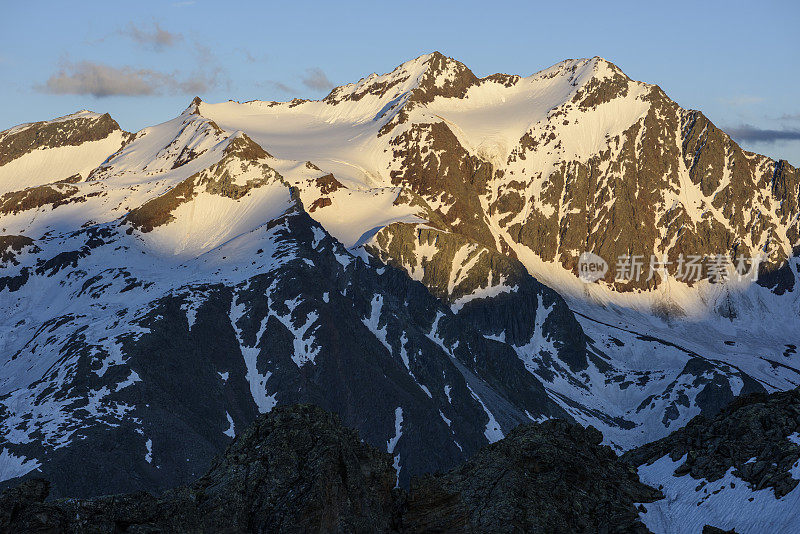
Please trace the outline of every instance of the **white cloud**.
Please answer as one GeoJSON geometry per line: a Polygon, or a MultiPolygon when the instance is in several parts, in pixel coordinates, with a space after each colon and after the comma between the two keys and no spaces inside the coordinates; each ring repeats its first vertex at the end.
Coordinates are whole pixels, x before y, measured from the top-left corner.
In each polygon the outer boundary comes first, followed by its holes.
{"type": "Polygon", "coordinates": [[[128,66],[117,67],[89,61],[82,61],[76,63],[66,62],[42,85],[36,88],[42,91],[53,94],[70,94],[91,95],[98,98],[112,96],[141,96],[164,93],[179,94],[195,94],[204,92],[219,86],[219,69],[210,72],[198,71],[188,76],[182,77],[175,73],[166,73],[149,69],[138,69],[128,66]]]}

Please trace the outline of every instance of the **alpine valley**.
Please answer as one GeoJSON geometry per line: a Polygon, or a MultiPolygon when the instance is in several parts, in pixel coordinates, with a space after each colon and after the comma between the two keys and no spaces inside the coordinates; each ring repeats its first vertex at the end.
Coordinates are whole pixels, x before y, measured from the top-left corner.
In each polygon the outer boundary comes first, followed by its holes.
{"type": "MultiPolygon", "coordinates": [[[[143,490],[154,494],[196,482],[246,427],[292,416],[289,405],[312,404],[333,413],[377,454],[387,454],[398,491],[412,487],[408,515],[418,531],[440,531],[437,492],[458,492],[472,472],[492,483],[487,461],[544,440],[607,477],[625,477],[625,524],[656,532],[699,532],[705,524],[738,532],[796,532],[800,474],[800,386],[800,170],[743,149],[698,111],[684,110],[655,85],[634,81],[604,58],[567,60],[528,77],[500,73],[479,79],[464,64],[435,52],[331,91],[319,101],[207,103],[196,97],[179,116],[136,133],[123,132],[111,116],[85,111],[0,132],[0,487],[14,488],[27,479],[47,478],[50,498],[88,498],[143,490]],[[763,256],[757,277],[685,282],[678,271],[681,254],[737,259],[763,256]],[[665,268],[630,282],[615,280],[613,265],[621,255],[666,258],[665,268]],[[578,259],[588,251],[612,264],[603,279],[589,283],[578,277],[578,259]]],[[[337,436],[341,434],[316,412],[309,416],[337,436]]],[[[472,532],[489,529],[475,517],[472,532]]],[[[349,436],[346,447],[362,447],[349,436]]]]}

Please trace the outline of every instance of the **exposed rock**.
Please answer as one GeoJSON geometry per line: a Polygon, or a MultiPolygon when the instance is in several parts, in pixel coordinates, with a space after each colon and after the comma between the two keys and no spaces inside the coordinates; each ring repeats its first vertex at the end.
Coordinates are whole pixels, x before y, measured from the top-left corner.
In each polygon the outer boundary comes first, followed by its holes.
{"type": "Polygon", "coordinates": [[[354,431],[342,427],[335,416],[311,405],[276,408],[271,414],[261,417],[241,435],[215,463],[206,475],[193,484],[156,497],[144,492],[82,501],[73,499],[44,502],[50,484],[41,480],[31,480],[3,493],[0,499],[0,530],[4,532],[325,532],[386,532],[392,530],[396,504],[394,493],[395,476],[390,456],[362,443],[354,431]]]}
{"type": "Polygon", "coordinates": [[[12,263],[17,266],[16,255],[22,251],[26,247],[31,247],[35,250],[34,240],[26,236],[20,235],[0,235],[0,264],[12,263]]]}
{"type": "Polygon", "coordinates": [[[800,388],[791,391],[769,394],[753,394],[737,397],[713,418],[700,415],[691,420],[688,425],[664,438],[625,453],[621,459],[635,466],[650,464],[666,455],[676,462],[685,456],[685,460],[676,470],[676,476],[687,474],[698,480],[714,481],[722,478],[729,469],[733,468],[733,474],[747,482],[753,490],[773,488],[777,499],[795,489],[799,481],[791,475],[792,467],[800,458],[800,446],[797,442],[800,429],[800,388]]]}
{"type": "Polygon", "coordinates": [[[0,197],[0,215],[7,215],[35,209],[49,205],[54,209],[62,205],[84,202],[93,196],[101,195],[102,191],[95,191],[82,195],[78,195],[79,189],[66,180],[50,184],[31,187],[18,191],[7,192],[0,197]]]}
{"type": "Polygon", "coordinates": [[[732,529],[728,530],[721,529],[710,525],[705,525],[703,528],[702,534],[736,534],[736,531],[732,529]]]}
{"type": "Polygon", "coordinates": [[[413,482],[410,493],[394,488],[395,478],[391,457],[360,441],[355,431],[342,427],[337,417],[311,404],[279,407],[254,421],[198,481],[156,496],[143,492],[84,500],[73,499],[46,501],[50,483],[40,479],[28,480],[0,495],[0,531],[13,532],[415,532],[647,532],[638,520],[634,502],[647,502],[661,497],[658,491],[639,483],[636,473],[619,461],[610,448],[600,445],[600,432],[557,420],[517,427],[506,439],[482,449],[471,461],[444,474],[425,476],[413,482]]]}
{"type": "Polygon", "coordinates": [[[639,521],[634,503],[654,501],[662,496],[658,491],[640,483],[635,472],[623,464],[609,447],[600,445],[603,436],[592,427],[585,428],[558,420],[551,420],[541,424],[520,425],[503,440],[482,449],[471,460],[447,473],[425,476],[412,482],[407,511],[403,518],[404,528],[416,532],[648,532],[639,521]]]}
{"type": "Polygon", "coordinates": [[[120,130],[119,125],[107,114],[89,117],[84,117],[79,113],[72,119],[70,115],[62,120],[44,121],[23,125],[0,133],[0,167],[21,156],[37,149],[79,145],[86,142],[104,139],[109,136],[112,132],[120,130]]]}
{"type": "Polygon", "coordinates": [[[244,196],[251,190],[272,182],[280,182],[288,186],[282,176],[262,161],[271,156],[245,134],[231,138],[225,150],[223,158],[217,163],[187,178],[165,193],[132,210],[124,219],[133,227],[146,233],[173,220],[172,212],[182,204],[189,202],[202,190],[236,200],[244,196]],[[253,172],[259,176],[242,184],[235,183],[232,173],[253,172]]]}

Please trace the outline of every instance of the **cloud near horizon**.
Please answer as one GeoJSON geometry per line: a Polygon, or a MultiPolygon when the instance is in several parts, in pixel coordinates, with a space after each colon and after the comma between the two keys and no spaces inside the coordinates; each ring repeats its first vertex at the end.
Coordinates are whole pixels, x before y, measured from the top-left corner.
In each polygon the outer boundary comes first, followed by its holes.
{"type": "Polygon", "coordinates": [[[297,94],[297,90],[292,86],[288,84],[278,81],[269,81],[262,85],[268,85],[277,89],[282,92],[286,93],[293,96],[297,94]]]}
{"type": "Polygon", "coordinates": [[[743,107],[752,105],[760,103],[766,100],[762,97],[751,95],[738,95],[733,97],[725,98],[720,99],[721,102],[729,106],[736,107],[743,107]]]}
{"type": "Polygon", "coordinates": [[[301,81],[303,85],[311,89],[319,91],[326,91],[331,89],[335,86],[328,78],[322,69],[318,68],[310,68],[306,70],[306,75],[302,77],[301,81]]]}
{"type": "Polygon", "coordinates": [[[76,63],[66,62],[43,84],[35,87],[40,92],[63,95],[67,94],[90,95],[99,98],[114,96],[144,96],[167,93],[174,94],[195,94],[204,92],[219,86],[219,71],[205,72],[198,71],[187,77],[182,77],[174,73],[166,73],[150,69],[138,69],[128,66],[116,67],[101,63],[88,61],[81,61],[76,63]]]}
{"type": "Polygon", "coordinates": [[[778,141],[791,141],[800,140],[800,129],[763,129],[747,124],[743,124],[736,127],[731,127],[724,130],[732,137],[741,142],[749,142],[772,143],[778,141]]]}

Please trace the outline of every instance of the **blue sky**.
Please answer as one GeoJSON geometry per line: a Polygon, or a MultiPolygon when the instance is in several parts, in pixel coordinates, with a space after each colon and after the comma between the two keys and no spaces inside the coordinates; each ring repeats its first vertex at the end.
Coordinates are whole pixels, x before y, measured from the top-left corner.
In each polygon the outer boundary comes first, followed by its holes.
{"type": "Polygon", "coordinates": [[[792,1],[740,2],[504,2],[438,1],[286,2],[149,1],[125,2],[14,2],[3,0],[0,29],[0,130],[22,122],[45,119],[85,108],[110,113],[125,129],[134,131],[177,115],[196,93],[208,101],[263,99],[320,98],[334,85],[354,81],[374,71],[386,72],[408,59],[436,49],[463,62],[480,76],[498,72],[528,75],[566,58],[602,56],[619,65],[631,78],[659,84],[680,106],[701,110],[750,149],[800,165],[800,3],[792,1]]]}

